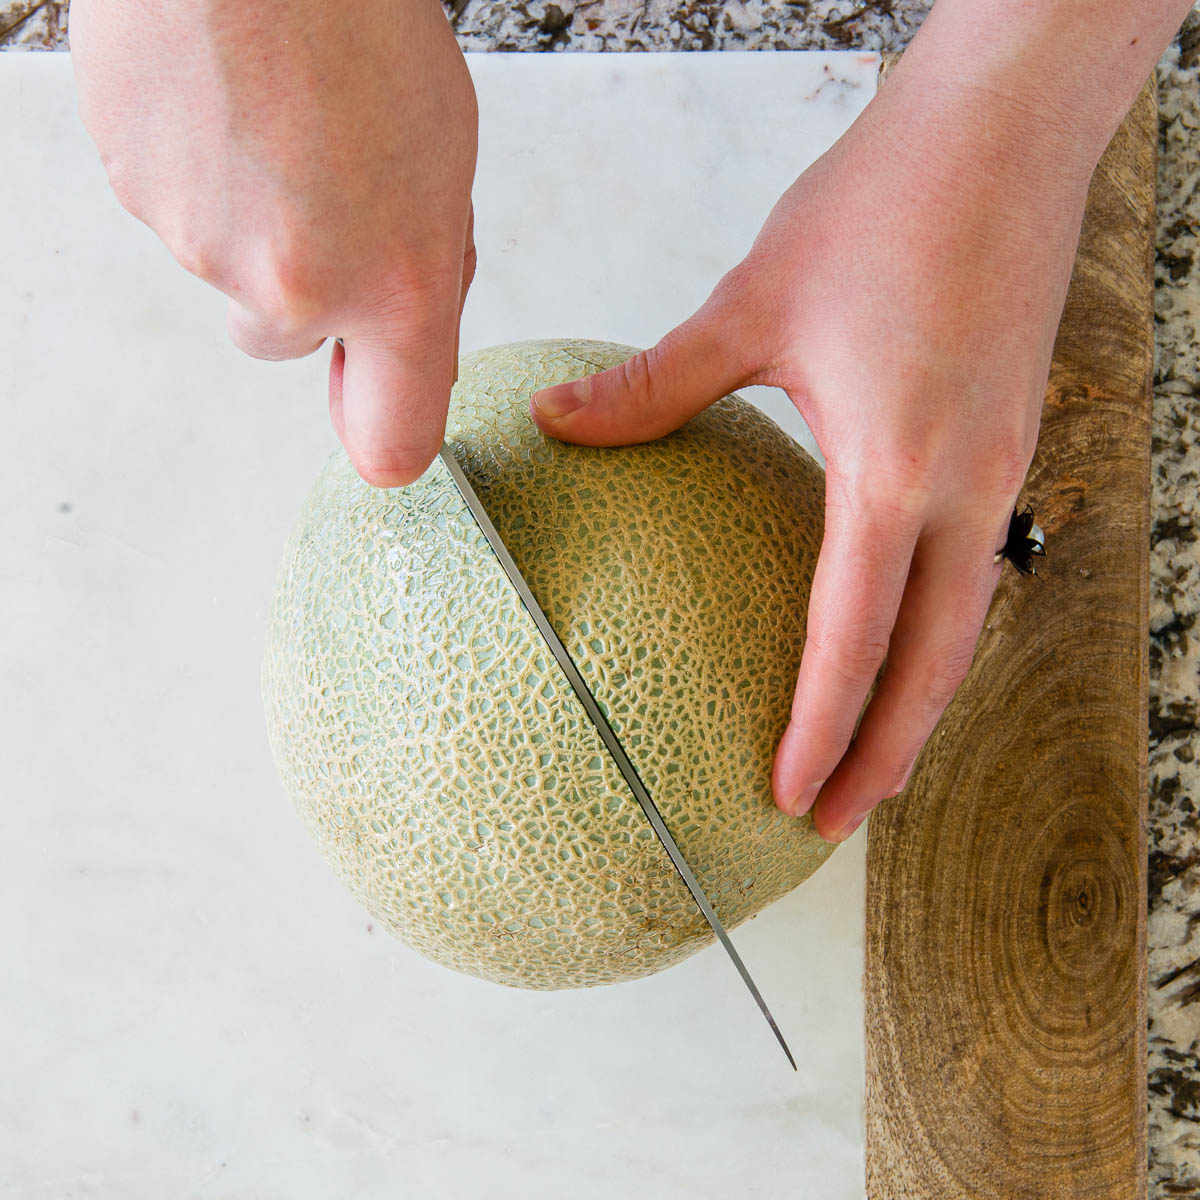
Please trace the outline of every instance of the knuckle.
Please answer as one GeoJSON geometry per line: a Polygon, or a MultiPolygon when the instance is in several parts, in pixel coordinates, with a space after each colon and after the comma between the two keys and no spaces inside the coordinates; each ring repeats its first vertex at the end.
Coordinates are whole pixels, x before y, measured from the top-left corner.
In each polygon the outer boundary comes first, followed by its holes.
{"type": "Polygon", "coordinates": [[[387,343],[416,352],[436,347],[457,319],[463,294],[464,280],[461,263],[453,277],[448,271],[418,279],[409,274],[387,281],[386,286],[377,289],[373,297],[356,301],[356,319],[376,329],[387,329],[387,343]]]}
{"type": "Polygon", "coordinates": [[[120,160],[105,157],[103,161],[110,188],[121,207],[136,217],[141,217],[141,207],[134,181],[134,175],[120,160]]]}
{"type": "Polygon", "coordinates": [[[268,357],[264,341],[259,330],[239,314],[231,311],[227,317],[227,331],[231,341],[242,352],[253,358],[264,359],[268,357]]]}
{"type": "Polygon", "coordinates": [[[814,654],[823,666],[848,684],[861,685],[875,676],[887,653],[889,639],[877,629],[840,630],[818,628],[809,632],[804,649],[805,654],[814,654]]]}
{"type": "Polygon", "coordinates": [[[261,297],[257,305],[274,327],[285,333],[293,333],[311,326],[320,314],[324,299],[324,289],[320,270],[310,254],[301,249],[284,245],[276,248],[270,255],[267,277],[261,284],[261,297]]]}
{"type": "Polygon", "coordinates": [[[922,683],[923,699],[940,710],[949,704],[969,672],[974,656],[974,645],[955,648],[947,655],[939,659],[928,668],[922,683]]]}
{"type": "Polygon", "coordinates": [[[230,338],[238,349],[251,357],[262,360],[275,361],[301,357],[314,351],[323,339],[285,333],[272,326],[270,322],[259,314],[244,309],[236,303],[230,305],[227,317],[227,328],[230,338]]]}
{"type": "Polygon", "coordinates": [[[183,269],[198,278],[206,280],[213,276],[213,258],[210,252],[195,238],[185,235],[172,238],[168,245],[172,255],[183,269]]]}
{"type": "Polygon", "coordinates": [[[212,282],[217,276],[220,259],[219,242],[213,240],[204,220],[193,211],[176,203],[172,197],[159,194],[153,212],[134,213],[153,229],[174,259],[187,272],[207,282],[212,282]]]}
{"type": "Polygon", "coordinates": [[[778,317],[761,299],[761,283],[758,270],[744,259],[730,269],[718,282],[705,304],[697,315],[705,319],[708,334],[717,344],[722,361],[733,365],[740,375],[749,378],[761,369],[768,359],[779,356],[768,353],[767,347],[777,344],[780,324],[778,317]]]}
{"type": "Polygon", "coordinates": [[[132,215],[138,215],[136,197],[131,183],[127,175],[117,169],[110,169],[108,173],[109,185],[117,201],[124,210],[132,215]]]}
{"type": "Polygon", "coordinates": [[[983,475],[987,489],[1005,500],[1011,500],[1018,494],[1026,479],[1033,456],[1033,450],[1014,440],[998,447],[983,475]]]}
{"type": "Polygon", "coordinates": [[[641,398],[651,408],[654,404],[655,390],[658,377],[658,364],[662,359],[671,335],[669,334],[656,345],[646,350],[641,351],[625,361],[620,367],[624,385],[630,394],[641,398]]]}
{"type": "Polygon", "coordinates": [[[731,315],[744,311],[747,298],[756,281],[756,274],[743,259],[728,270],[720,278],[710,294],[708,303],[721,309],[723,313],[731,315]]]}
{"type": "Polygon", "coordinates": [[[245,322],[237,322],[230,320],[228,331],[231,339],[238,350],[250,357],[263,361],[278,361],[288,356],[280,351],[278,339],[272,337],[269,331],[264,328],[245,322]]]}
{"type": "Polygon", "coordinates": [[[156,232],[177,263],[189,273],[209,283],[217,277],[219,257],[217,246],[208,242],[203,233],[203,224],[188,213],[177,210],[174,205],[165,205],[164,209],[154,214],[154,219],[147,221],[156,232]]]}
{"type": "Polygon", "coordinates": [[[921,524],[932,509],[937,498],[937,490],[932,481],[932,474],[924,459],[914,454],[876,456],[891,464],[886,467],[874,467],[858,472],[851,485],[857,508],[866,522],[907,528],[921,524]]]}

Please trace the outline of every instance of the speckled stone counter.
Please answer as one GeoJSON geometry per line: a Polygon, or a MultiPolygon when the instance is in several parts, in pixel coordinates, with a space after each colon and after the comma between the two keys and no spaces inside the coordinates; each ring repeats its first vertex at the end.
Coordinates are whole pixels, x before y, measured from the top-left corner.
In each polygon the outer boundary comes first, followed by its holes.
{"type": "MultiPolygon", "coordinates": [[[[1150,1195],[1154,1200],[1200,1196],[1200,837],[1200,765],[1195,760],[1195,735],[1200,712],[1200,641],[1192,634],[1200,608],[1200,539],[1196,526],[1200,480],[1200,190],[1200,12],[1194,11],[1159,63],[1160,142],[1156,284],[1157,353],[1154,419],[1150,623],[1149,1021],[1150,1195]]],[[[644,0],[561,0],[557,3],[450,0],[444,5],[465,51],[628,51],[754,49],[900,49],[911,39],[930,5],[922,0],[644,0]]],[[[0,48],[55,49],[66,48],[66,3],[0,3],[0,48]]]]}

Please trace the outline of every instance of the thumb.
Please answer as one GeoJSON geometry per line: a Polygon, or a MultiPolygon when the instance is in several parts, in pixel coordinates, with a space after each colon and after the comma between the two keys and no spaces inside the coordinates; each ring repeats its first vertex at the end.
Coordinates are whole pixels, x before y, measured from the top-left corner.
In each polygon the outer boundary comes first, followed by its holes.
{"type": "Polygon", "coordinates": [[[748,381],[750,374],[706,306],[651,347],[612,368],[537,392],[531,397],[530,414],[540,429],[548,435],[567,442],[595,446],[616,446],[650,441],[671,432],[711,404],[748,381]]]}
{"type": "Polygon", "coordinates": [[[329,402],[332,423],[357,472],[366,482],[378,487],[401,487],[413,482],[425,472],[441,447],[455,368],[452,339],[417,353],[412,348],[378,344],[346,337],[343,345],[335,345],[330,367],[329,402]]]}

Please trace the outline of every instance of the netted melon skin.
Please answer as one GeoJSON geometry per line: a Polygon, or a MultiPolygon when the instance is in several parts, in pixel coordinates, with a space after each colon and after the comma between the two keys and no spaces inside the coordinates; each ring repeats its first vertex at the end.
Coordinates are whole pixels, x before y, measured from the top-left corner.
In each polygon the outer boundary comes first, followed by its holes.
{"type": "MultiPolygon", "coordinates": [[[[504,984],[540,990],[592,986],[645,976],[677,963],[715,939],[439,460],[406,489],[379,490],[363,484],[340,449],[322,471],[287,542],[269,626],[262,685],[272,748],[283,783],[326,858],[375,920],[415,950],[450,968],[504,984]]],[[[737,396],[725,397],[665,439],[617,449],[578,447],[544,437],[527,414],[533,390],[619,364],[635,347],[554,338],[515,343],[462,356],[446,436],[542,606],[576,662],[724,923],[731,930],[806,879],[832,852],[807,819],[785,818],[773,803],[770,780],[775,747],[787,723],[822,527],[825,476],[818,465],[767,417],[737,396]]]]}

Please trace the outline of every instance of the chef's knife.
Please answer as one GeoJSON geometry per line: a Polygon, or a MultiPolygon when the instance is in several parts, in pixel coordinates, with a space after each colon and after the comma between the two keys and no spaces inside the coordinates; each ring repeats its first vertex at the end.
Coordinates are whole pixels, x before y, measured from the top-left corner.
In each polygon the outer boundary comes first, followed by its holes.
{"type": "Polygon", "coordinates": [[[492,522],[481,501],[448,444],[443,443],[439,455],[472,515],[596,728],[627,784],[641,806],[679,874],[744,981],[793,1068],[796,1064],[787,1044],[760,993],[698,881],[689,867],[647,790],[569,654],[544,613],[492,522]]]}

